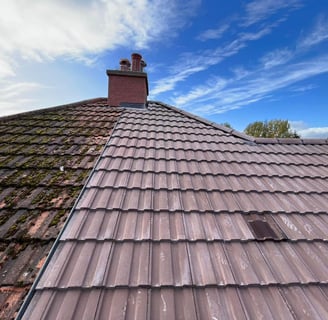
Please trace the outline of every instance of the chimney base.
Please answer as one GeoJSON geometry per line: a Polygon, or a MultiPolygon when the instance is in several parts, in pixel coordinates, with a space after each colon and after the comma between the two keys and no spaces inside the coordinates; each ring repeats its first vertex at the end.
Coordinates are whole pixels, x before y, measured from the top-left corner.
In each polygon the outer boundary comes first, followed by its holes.
{"type": "Polygon", "coordinates": [[[108,87],[108,104],[111,106],[119,106],[123,103],[146,104],[147,100],[148,92],[148,85],[147,74],[142,72],[123,71],[113,70],[107,70],[107,74],[109,78],[108,87]]]}

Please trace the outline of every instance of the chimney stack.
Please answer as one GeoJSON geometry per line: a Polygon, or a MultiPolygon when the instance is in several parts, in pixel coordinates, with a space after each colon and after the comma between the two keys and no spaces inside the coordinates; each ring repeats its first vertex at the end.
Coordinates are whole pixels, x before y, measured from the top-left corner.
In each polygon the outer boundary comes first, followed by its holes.
{"type": "Polygon", "coordinates": [[[129,59],[125,58],[120,60],[120,70],[107,70],[107,74],[109,78],[108,87],[108,104],[111,106],[128,106],[138,105],[138,107],[146,105],[148,93],[148,82],[147,75],[144,71],[146,64],[141,55],[137,53],[133,53],[131,56],[132,62],[132,69],[129,59]]]}

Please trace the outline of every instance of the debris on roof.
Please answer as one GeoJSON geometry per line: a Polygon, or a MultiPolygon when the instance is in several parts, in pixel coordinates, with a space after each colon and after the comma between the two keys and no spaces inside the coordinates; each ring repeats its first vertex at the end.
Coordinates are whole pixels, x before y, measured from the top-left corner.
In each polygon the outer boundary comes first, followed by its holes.
{"type": "Polygon", "coordinates": [[[328,141],[278,140],[257,140],[199,119],[160,103],[149,102],[147,109],[124,109],[70,217],[21,311],[19,318],[28,319],[111,319],[328,319],[328,206],[328,141]]]}
{"type": "Polygon", "coordinates": [[[87,178],[106,143],[121,112],[118,108],[107,108],[106,99],[96,99],[75,104],[41,110],[19,115],[0,118],[0,264],[0,319],[12,319],[22,303],[25,296],[35,279],[36,275],[42,266],[69,213],[87,178]]]}

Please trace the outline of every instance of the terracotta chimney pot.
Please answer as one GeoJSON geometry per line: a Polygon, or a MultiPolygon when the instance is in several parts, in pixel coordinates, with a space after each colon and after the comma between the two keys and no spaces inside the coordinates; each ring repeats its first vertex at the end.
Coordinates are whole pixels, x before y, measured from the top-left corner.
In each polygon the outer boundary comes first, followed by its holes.
{"type": "Polygon", "coordinates": [[[141,60],[141,70],[139,71],[143,72],[144,69],[147,65],[145,61],[143,60],[141,60]]]}
{"type": "Polygon", "coordinates": [[[133,53],[131,56],[132,64],[132,71],[137,72],[141,72],[141,61],[142,57],[141,55],[137,53],[133,53]]]}
{"type": "Polygon", "coordinates": [[[124,58],[120,60],[120,70],[123,71],[130,71],[131,64],[129,60],[129,59],[124,58]]]}

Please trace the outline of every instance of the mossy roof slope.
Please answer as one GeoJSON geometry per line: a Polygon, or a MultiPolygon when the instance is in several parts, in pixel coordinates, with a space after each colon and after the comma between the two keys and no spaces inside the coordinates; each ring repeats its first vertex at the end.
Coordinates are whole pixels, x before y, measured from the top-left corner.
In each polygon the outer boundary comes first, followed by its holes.
{"type": "Polygon", "coordinates": [[[121,112],[119,108],[108,108],[106,99],[99,98],[67,105],[1,118],[0,123],[0,319],[12,319],[17,311],[32,284],[48,253],[59,233],[91,170],[94,166],[121,112]]]}

